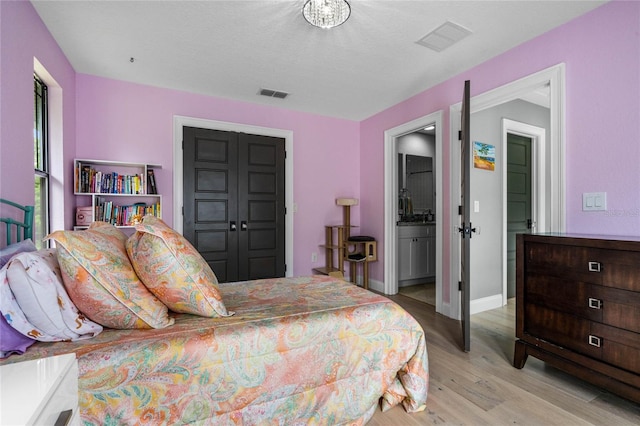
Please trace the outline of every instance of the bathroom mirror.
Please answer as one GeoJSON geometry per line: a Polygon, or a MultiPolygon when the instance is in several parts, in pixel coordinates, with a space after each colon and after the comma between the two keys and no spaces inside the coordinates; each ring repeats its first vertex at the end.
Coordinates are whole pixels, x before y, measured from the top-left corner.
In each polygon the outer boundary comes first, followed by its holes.
{"type": "Polygon", "coordinates": [[[404,157],[404,187],[408,190],[412,200],[414,214],[420,214],[424,213],[428,210],[434,211],[433,192],[433,158],[424,156],[406,154],[404,157]]]}

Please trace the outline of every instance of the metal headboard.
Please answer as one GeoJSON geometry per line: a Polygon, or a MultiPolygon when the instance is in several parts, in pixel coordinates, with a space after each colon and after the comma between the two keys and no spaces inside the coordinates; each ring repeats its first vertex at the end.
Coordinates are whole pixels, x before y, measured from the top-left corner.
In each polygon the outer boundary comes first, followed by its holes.
{"type": "Polygon", "coordinates": [[[13,242],[19,242],[26,239],[33,239],[33,230],[34,208],[33,206],[23,206],[5,199],[0,199],[0,203],[9,205],[23,211],[24,213],[22,222],[16,220],[12,218],[0,218],[0,222],[5,223],[6,229],[6,242],[7,246],[13,243],[13,242]],[[15,241],[12,237],[12,232],[15,228],[15,241]]]}

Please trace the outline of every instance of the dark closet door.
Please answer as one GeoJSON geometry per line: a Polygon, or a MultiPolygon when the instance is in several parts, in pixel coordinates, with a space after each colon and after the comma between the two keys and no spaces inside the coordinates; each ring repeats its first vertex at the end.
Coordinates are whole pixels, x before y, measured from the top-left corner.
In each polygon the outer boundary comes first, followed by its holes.
{"type": "Polygon", "coordinates": [[[285,276],[284,251],[285,232],[284,215],[284,139],[213,130],[184,127],[183,132],[183,198],[184,213],[183,220],[183,234],[202,255],[212,268],[220,282],[285,276]]]}
{"type": "Polygon", "coordinates": [[[284,170],[285,154],[284,139],[265,136],[240,133],[239,137],[238,174],[239,261],[240,279],[254,279],[276,277],[285,276],[285,177],[284,170]]]}

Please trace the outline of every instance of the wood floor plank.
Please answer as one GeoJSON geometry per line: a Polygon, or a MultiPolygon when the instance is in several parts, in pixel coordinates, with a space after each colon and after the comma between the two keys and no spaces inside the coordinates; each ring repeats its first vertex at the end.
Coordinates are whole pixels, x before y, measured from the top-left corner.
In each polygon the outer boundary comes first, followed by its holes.
{"type": "Polygon", "coordinates": [[[468,354],[461,350],[460,323],[435,313],[434,307],[401,295],[388,297],[402,306],[416,318],[425,331],[429,358],[430,388],[426,411],[419,413],[407,414],[402,407],[395,407],[384,414],[378,409],[368,424],[373,426],[462,425],[500,425],[504,424],[545,425],[640,425],[640,406],[567,374],[531,357],[520,371],[512,366],[515,335],[515,306],[512,299],[505,307],[473,315],[471,319],[471,350],[468,354]]]}

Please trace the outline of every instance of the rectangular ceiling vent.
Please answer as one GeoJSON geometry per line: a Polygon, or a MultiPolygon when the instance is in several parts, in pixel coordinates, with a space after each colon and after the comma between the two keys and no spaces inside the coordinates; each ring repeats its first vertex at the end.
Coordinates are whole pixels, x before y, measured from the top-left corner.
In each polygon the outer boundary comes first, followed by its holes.
{"type": "Polygon", "coordinates": [[[416,42],[418,44],[438,52],[440,52],[448,48],[466,37],[472,33],[471,31],[457,24],[450,21],[448,21],[443,24],[416,42]]]}
{"type": "Polygon", "coordinates": [[[289,94],[289,93],[281,91],[279,91],[268,89],[260,89],[260,90],[259,94],[263,96],[272,97],[282,99],[286,98],[289,94]]]}

